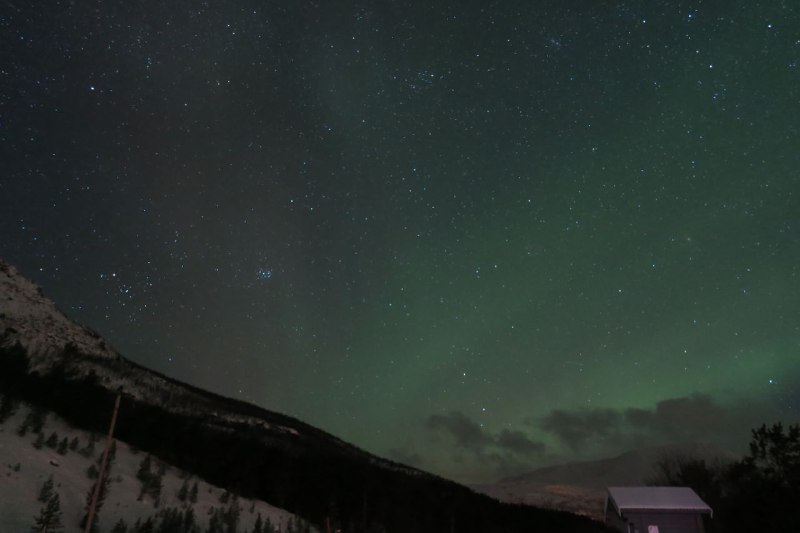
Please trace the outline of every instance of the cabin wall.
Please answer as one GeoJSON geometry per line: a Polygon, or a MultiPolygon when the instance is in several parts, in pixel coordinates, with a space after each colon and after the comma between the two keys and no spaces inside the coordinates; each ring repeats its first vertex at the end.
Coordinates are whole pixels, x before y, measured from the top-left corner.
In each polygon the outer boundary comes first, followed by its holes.
{"type": "Polygon", "coordinates": [[[609,526],[618,530],[623,533],[628,533],[628,525],[626,521],[619,517],[610,499],[607,502],[605,513],[605,524],[609,526]]]}
{"type": "Polygon", "coordinates": [[[658,533],[704,533],[702,515],[698,513],[641,512],[626,512],[622,515],[627,518],[628,522],[634,525],[636,533],[648,533],[648,525],[654,525],[658,526],[658,533]]]}

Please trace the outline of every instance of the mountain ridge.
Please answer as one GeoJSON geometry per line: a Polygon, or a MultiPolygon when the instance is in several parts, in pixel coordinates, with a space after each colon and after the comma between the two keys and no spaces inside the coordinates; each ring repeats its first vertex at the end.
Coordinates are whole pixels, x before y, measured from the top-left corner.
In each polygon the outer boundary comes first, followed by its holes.
{"type": "Polygon", "coordinates": [[[612,456],[593,460],[579,461],[546,466],[529,472],[500,479],[497,483],[507,483],[522,482],[530,480],[568,483],[586,487],[603,488],[609,486],[619,486],[642,482],[656,474],[654,469],[657,461],[665,457],[675,457],[679,456],[690,457],[709,461],[717,459],[738,459],[739,456],[710,442],[698,441],[688,441],[634,449],[612,456]]]}
{"type": "Polygon", "coordinates": [[[536,525],[552,531],[605,531],[603,525],[567,514],[516,505],[503,504],[449,480],[370,454],[336,437],[293,418],[251,404],[212,393],[158,373],[125,359],[94,331],[67,319],[37,286],[19,274],[13,266],[0,260],[0,391],[50,409],[78,427],[103,432],[115,397],[121,390],[123,402],[117,428],[119,438],[185,470],[246,497],[258,497],[318,525],[330,520],[334,526],[353,531],[438,531],[454,529],[461,531],[522,531],[536,525]]]}
{"type": "MultiPolygon", "coordinates": [[[[300,427],[303,431],[320,435],[337,442],[344,448],[352,448],[362,453],[369,453],[333,435],[290,416],[263,408],[257,405],[209,391],[164,374],[124,357],[106,343],[100,335],[92,329],[68,319],[37,285],[18,273],[16,268],[0,259],[0,293],[7,297],[0,300],[0,319],[4,327],[0,334],[0,347],[9,348],[18,343],[29,355],[31,360],[30,371],[48,374],[53,364],[58,365],[59,354],[66,354],[63,362],[73,375],[80,376],[92,371],[111,389],[121,390],[125,396],[164,407],[179,413],[184,403],[190,403],[193,413],[217,417],[215,406],[222,405],[243,418],[226,420],[260,425],[269,420],[273,421],[274,429],[297,435],[300,427]],[[107,367],[137,370],[153,379],[155,384],[142,380],[132,385],[129,380],[118,382],[112,372],[103,375],[102,370],[107,367]],[[88,370],[66,359],[77,354],[90,356],[96,363],[88,370]],[[48,329],[56,328],[56,334],[41,331],[40,323],[48,329]],[[177,398],[173,395],[182,393],[186,396],[177,398]],[[165,391],[171,395],[165,399],[165,391]]],[[[378,460],[390,461],[374,456],[378,460]]]]}

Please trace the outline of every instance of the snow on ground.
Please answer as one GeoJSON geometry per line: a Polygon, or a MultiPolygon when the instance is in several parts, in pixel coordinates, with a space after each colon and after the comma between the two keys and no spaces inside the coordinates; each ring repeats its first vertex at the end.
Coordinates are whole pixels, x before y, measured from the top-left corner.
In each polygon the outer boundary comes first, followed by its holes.
{"type": "MultiPolygon", "coordinates": [[[[0,426],[0,532],[28,532],[43,504],[37,501],[40,489],[48,477],[52,476],[61,501],[62,519],[66,532],[80,531],[78,524],[84,512],[87,495],[94,482],[86,474],[90,466],[97,463],[105,444],[105,435],[98,435],[94,453],[88,458],[78,452],[90,441],[90,433],[72,427],[52,413],[48,414],[42,431],[46,440],[55,431],[60,441],[66,436],[70,441],[76,436],[79,440],[78,451],[69,450],[64,456],[46,445],[37,450],[33,445],[37,435],[30,431],[24,436],[19,436],[17,431],[31,408],[22,403],[17,412],[0,426]]],[[[138,501],[141,483],[135,476],[146,454],[117,440],[116,457],[110,471],[111,482],[108,495],[99,515],[100,532],[105,533],[121,518],[130,526],[139,518],[145,518],[158,512],[151,497],[145,496],[142,501],[138,501]]],[[[261,501],[239,498],[240,516],[239,531],[250,531],[259,512],[264,520],[268,517],[275,526],[284,529],[292,514],[261,501]]],[[[212,507],[229,507],[219,502],[224,490],[192,476],[188,479],[190,487],[196,480],[199,489],[196,503],[192,504],[197,521],[204,529],[207,525],[209,512],[212,507]]],[[[160,508],[183,506],[176,496],[187,474],[168,465],[164,475],[160,508]]],[[[153,458],[154,466],[160,462],[153,458]]]]}
{"type": "Polygon", "coordinates": [[[475,490],[501,501],[510,503],[530,505],[543,508],[569,512],[591,518],[602,522],[604,518],[604,510],[606,494],[605,490],[589,488],[565,484],[526,482],[507,482],[501,483],[472,486],[475,490]]]}

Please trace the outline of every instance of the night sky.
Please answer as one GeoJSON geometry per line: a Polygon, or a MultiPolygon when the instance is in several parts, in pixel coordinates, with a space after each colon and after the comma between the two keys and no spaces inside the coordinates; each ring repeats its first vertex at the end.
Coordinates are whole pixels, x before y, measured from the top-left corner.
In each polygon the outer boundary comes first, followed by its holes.
{"type": "Polygon", "coordinates": [[[800,10],[795,2],[505,1],[414,2],[198,1],[4,2],[0,12],[0,255],[34,280],[70,317],[97,330],[125,356],[169,376],[302,419],[372,452],[463,481],[485,481],[552,463],[615,454],[639,446],[700,439],[743,451],[755,424],[800,421],[800,10]]]}

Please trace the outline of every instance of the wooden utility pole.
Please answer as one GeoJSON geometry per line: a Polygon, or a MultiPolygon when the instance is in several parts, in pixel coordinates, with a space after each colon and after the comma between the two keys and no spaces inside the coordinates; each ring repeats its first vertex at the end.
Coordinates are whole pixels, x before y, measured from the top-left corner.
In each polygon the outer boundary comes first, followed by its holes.
{"type": "Polygon", "coordinates": [[[92,497],[87,515],[87,519],[84,533],[89,533],[92,528],[97,503],[104,478],[109,451],[113,440],[113,435],[121,398],[121,393],[118,393],[116,399],[111,421],[108,432],[106,444],[102,457],[97,480],[93,492],[92,497]]]}

